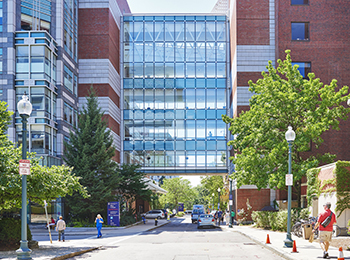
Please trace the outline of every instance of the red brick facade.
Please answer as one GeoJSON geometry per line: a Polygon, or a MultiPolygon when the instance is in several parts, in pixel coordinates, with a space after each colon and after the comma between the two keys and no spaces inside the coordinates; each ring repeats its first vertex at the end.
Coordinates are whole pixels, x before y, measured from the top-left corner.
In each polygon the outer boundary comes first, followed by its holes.
{"type": "MultiPolygon", "coordinates": [[[[276,3],[277,25],[276,36],[277,58],[284,59],[286,48],[291,50],[292,60],[296,62],[311,62],[311,71],[325,84],[329,84],[332,79],[337,79],[339,87],[346,85],[350,85],[350,76],[349,72],[350,68],[350,36],[348,32],[350,29],[349,14],[343,10],[349,10],[350,6],[350,2],[343,0],[315,1],[310,1],[309,5],[295,6],[291,6],[289,0],[278,0],[276,3]],[[291,23],[296,21],[305,22],[309,22],[309,41],[291,41],[291,23]]],[[[328,152],[337,155],[337,160],[350,160],[350,149],[344,144],[344,140],[350,140],[350,120],[345,121],[341,121],[340,131],[331,130],[322,135],[324,142],[317,151],[313,146],[311,151],[305,155],[328,152]]]]}
{"type": "Polygon", "coordinates": [[[237,45],[269,45],[269,0],[263,0],[259,1],[253,0],[248,0],[244,1],[237,1],[237,45]]]}
{"type": "MultiPolygon", "coordinates": [[[[237,209],[245,209],[247,208],[246,203],[248,198],[249,199],[249,203],[252,207],[252,211],[260,211],[263,207],[271,205],[270,204],[270,189],[263,189],[259,191],[260,190],[254,189],[238,189],[237,192],[237,209]]],[[[251,221],[251,218],[247,219],[251,221]]]]}
{"type": "MultiPolygon", "coordinates": [[[[92,59],[104,60],[108,59],[115,69],[118,75],[113,75],[118,77],[120,73],[120,30],[115,20],[116,18],[112,14],[111,8],[89,8],[87,9],[79,9],[79,59],[85,60],[92,59]]],[[[88,91],[92,85],[99,97],[107,97],[120,109],[120,97],[109,83],[94,83],[94,84],[79,84],[79,97],[84,97],[88,95],[88,91]]],[[[112,132],[120,136],[120,123],[113,119],[116,117],[120,117],[120,114],[113,117],[109,114],[113,111],[106,111],[107,113],[103,116],[112,132]]],[[[120,150],[116,150],[115,156],[113,158],[116,162],[121,162],[120,150]]],[[[130,12],[127,2],[123,0],[118,0],[124,7],[122,8],[125,12],[125,8],[130,12]]],[[[102,80],[102,82],[114,82],[106,75],[102,80]]]]}

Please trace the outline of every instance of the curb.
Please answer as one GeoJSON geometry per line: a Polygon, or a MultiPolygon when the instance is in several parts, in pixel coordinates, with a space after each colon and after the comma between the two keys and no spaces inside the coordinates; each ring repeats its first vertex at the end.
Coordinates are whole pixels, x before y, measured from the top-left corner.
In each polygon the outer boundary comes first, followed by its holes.
{"type": "Polygon", "coordinates": [[[239,230],[232,230],[232,232],[236,232],[239,233],[244,236],[252,240],[256,243],[263,247],[268,249],[269,250],[282,257],[285,259],[290,260],[296,260],[296,258],[294,258],[287,253],[276,248],[267,244],[266,244],[251,236],[250,236],[239,230]]]}
{"type": "Polygon", "coordinates": [[[162,224],[158,225],[146,230],[147,231],[151,231],[158,228],[168,224],[172,221],[167,221],[169,222],[166,222],[162,224]]]}
{"type": "Polygon", "coordinates": [[[62,260],[70,258],[76,256],[81,255],[85,253],[93,251],[102,248],[100,247],[93,247],[95,248],[91,248],[89,249],[83,250],[76,252],[71,253],[57,257],[52,258],[52,260],[62,260]]]}

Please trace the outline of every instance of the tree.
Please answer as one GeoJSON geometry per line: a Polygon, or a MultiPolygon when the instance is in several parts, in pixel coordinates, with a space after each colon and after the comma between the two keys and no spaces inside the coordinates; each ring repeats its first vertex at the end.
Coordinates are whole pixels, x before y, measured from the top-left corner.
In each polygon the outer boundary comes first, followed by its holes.
{"type": "Polygon", "coordinates": [[[160,201],[162,205],[168,204],[173,207],[177,208],[179,202],[185,202],[193,199],[194,193],[191,186],[190,181],[182,178],[181,177],[179,178],[165,179],[162,188],[166,190],[168,192],[165,194],[160,196],[160,201]]]}
{"type": "Polygon", "coordinates": [[[66,198],[71,214],[74,219],[88,219],[93,222],[95,214],[100,213],[106,215],[107,209],[107,202],[115,200],[116,196],[112,193],[118,186],[119,179],[116,173],[118,164],[111,159],[115,154],[115,150],[112,145],[113,141],[111,136],[111,132],[107,128],[106,122],[102,120],[103,113],[98,106],[98,100],[95,92],[91,86],[86,106],[84,107],[79,115],[79,119],[78,128],[74,128],[74,132],[70,132],[70,141],[65,143],[66,152],[64,160],[69,166],[73,167],[73,171],[77,176],[81,177],[80,183],[87,188],[90,197],[82,199],[80,195],[76,193],[66,198]]]}
{"type": "Polygon", "coordinates": [[[228,194],[227,190],[224,185],[223,176],[215,175],[213,176],[208,176],[201,179],[201,183],[204,188],[204,189],[208,191],[207,196],[206,198],[209,203],[209,205],[212,205],[214,199],[214,210],[215,208],[216,210],[219,201],[218,200],[218,188],[220,188],[220,208],[224,210],[227,206],[227,198],[226,198],[228,194]],[[214,198],[213,198],[212,194],[214,194],[214,198]]]}
{"type": "Polygon", "coordinates": [[[145,174],[139,170],[140,166],[133,164],[124,164],[117,168],[118,179],[119,179],[116,190],[120,197],[124,199],[130,205],[137,199],[135,198],[140,198],[147,201],[151,200],[152,191],[147,188],[147,179],[145,179],[145,174]]]}
{"type": "MultiPolygon", "coordinates": [[[[49,202],[61,196],[62,197],[71,194],[75,191],[83,197],[87,197],[87,193],[83,186],[79,183],[79,178],[72,173],[72,169],[66,166],[56,166],[48,167],[40,166],[38,158],[35,158],[35,153],[28,153],[28,158],[31,162],[31,174],[27,178],[27,196],[30,201],[43,205],[44,204],[43,200],[47,200],[49,202]]],[[[19,165],[19,161],[22,157],[22,151],[21,147],[16,147],[8,138],[5,133],[11,118],[12,112],[7,111],[7,106],[5,102],[0,102],[0,187],[0,210],[6,209],[19,208],[21,207],[22,186],[21,177],[18,169],[19,165]]]]}
{"type": "Polygon", "coordinates": [[[235,156],[230,158],[235,165],[234,177],[237,181],[238,186],[251,184],[256,185],[258,189],[270,187],[285,188],[285,175],[288,171],[288,145],[285,139],[285,133],[288,126],[292,126],[297,135],[293,144],[292,163],[294,179],[294,183],[298,191],[300,204],[301,179],[309,168],[318,166],[320,162],[326,163],[332,161],[336,156],[325,154],[314,156],[309,153],[311,146],[317,148],[323,141],[321,134],[331,129],[339,130],[339,119],[345,120],[350,110],[341,104],[350,98],[347,85],[339,89],[336,80],[332,80],[329,85],[325,85],[312,73],[308,73],[308,79],[303,79],[299,72],[297,65],[292,66],[290,51],[286,50],[286,60],[278,60],[278,66],[276,70],[269,61],[266,72],[262,72],[262,78],[255,83],[249,81],[249,90],[254,94],[250,100],[250,110],[242,113],[236,118],[223,117],[224,122],[231,125],[229,129],[234,136],[234,140],[228,143],[235,152],[235,156]]]}

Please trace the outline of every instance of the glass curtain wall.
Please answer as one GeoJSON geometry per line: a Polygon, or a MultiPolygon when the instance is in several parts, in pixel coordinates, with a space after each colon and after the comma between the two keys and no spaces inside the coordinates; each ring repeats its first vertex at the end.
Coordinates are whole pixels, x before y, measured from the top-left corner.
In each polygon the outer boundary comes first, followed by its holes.
{"type": "MultiPolygon", "coordinates": [[[[56,80],[56,72],[57,44],[49,34],[45,32],[16,32],[16,78],[15,82],[16,92],[16,103],[20,100],[24,94],[28,95],[33,106],[33,110],[28,123],[28,129],[27,144],[30,152],[36,152],[38,156],[43,156],[43,164],[50,166],[60,164],[60,160],[57,156],[57,127],[56,110],[57,90],[55,86],[56,80]]],[[[22,144],[22,126],[19,114],[16,111],[16,137],[18,144],[22,144]]]]}
{"type": "Polygon", "coordinates": [[[202,171],[211,168],[226,170],[226,126],[220,116],[226,113],[226,109],[227,23],[226,16],[124,16],[124,33],[123,46],[124,70],[123,74],[124,102],[124,163],[138,163],[145,167],[179,168],[191,170],[196,169],[202,171]]]}

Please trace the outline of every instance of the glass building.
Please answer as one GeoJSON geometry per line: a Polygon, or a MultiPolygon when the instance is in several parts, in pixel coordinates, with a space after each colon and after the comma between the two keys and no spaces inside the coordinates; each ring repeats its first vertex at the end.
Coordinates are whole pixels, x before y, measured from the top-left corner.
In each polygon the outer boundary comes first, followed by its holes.
{"type": "Polygon", "coordinates": [[[230,113],[227,106],[229,89],[228,80],[228,24],[227,17],[211,15],[203,16],[123,16],[123,126],[123,163],[137,163],[143,166],[144,172],[148,174],[166,175],[228,173],[227,125],[223,122],[221,116],[230,113]]]}

